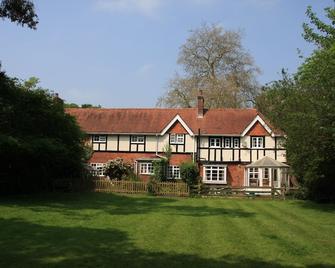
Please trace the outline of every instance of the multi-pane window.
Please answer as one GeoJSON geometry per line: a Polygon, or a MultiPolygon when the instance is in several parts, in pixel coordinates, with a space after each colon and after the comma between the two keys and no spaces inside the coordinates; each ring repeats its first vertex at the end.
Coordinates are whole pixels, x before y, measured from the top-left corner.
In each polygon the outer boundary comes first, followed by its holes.
{"type": "Polygon", "coordinates": [[[263,178],[265,179],[269,179],[269,168],[264,168],[263,171],[263,178]]]}
{"type": "Polygon", "coordinates": [[[231,146],[231,138],[229,137],[230,138],[226,137],[228,138],[224,138],[224,147],[226,148],[230,148],[231,146]]]}
{"type": "Polygon", "coordinates": [[[251,143],[251,147],[254,148],[263,148],[264,146],[264,137],[252,137],[251,143]]]}
{"type": "Polygon", "coordinates": [[[170,179],[180,179],[180,170],[179,166],[172,165],[168,167],[168,173],[167,175],[169,176],[166,176],[170,179]]]}
{"type": "Polygon", "coordinates": [[[184,142],[184,134],[170,134],[170,144],[183,144],[184,142]]]}
{"type": "Polygon", "coordinates": [[[240,138],[238,138],[234,137],[233,140],[233,147],[235,148],[239,148],[240,146],[240,138]]]}
{"type": "Polygon", "coordinates": [[[210,138],[209,143],[210,147],[212,147],[216,148],[221,147],[221,139],[219,138],[210,138]]]}
{"type": "Polygon", "coordinates": [[[208,166],[204,166],[204,182],[209,183],[216,183],[220,184],[226,183],[226,166],[218,165],[206,165],[208,166]]]}
{"type": "Polygon", "coordinates": [[[93,142],[106,142],[107,136],[105,135],[93,135],[93,142]]]}
{"type": "Polygon", "coordinates": [[[257,186],[258,188],[259,184],[259,169],[257,168],[249,168],[248,177],[249,175],[249,186],[257,186]]]}
{"type": "Polygon", "coordinates": [[[91,172],[93,176],[104,176],[104,174],[105,164],[103,163],[91,163],[90,165],[92,168],[91,172]]]}
{"type": "Polygon", "coordinates": [[[153,166],[152,162],[142,162],[144,163],[140,163],[140,174],[147,174],[149,175],[153,174],[153,166]]]}
{"type": "Polygon", "coordinates": [[[131,142],[134,143],[144,143],[144,136],[131,136],[131,142]]]}

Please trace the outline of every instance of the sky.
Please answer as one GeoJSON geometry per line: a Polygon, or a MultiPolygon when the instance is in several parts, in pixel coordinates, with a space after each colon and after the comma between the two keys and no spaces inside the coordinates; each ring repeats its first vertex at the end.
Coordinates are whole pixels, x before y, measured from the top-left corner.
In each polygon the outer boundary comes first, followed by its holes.
{"type": "Polygon", "coordinates": [[[177,64],[179,50],[190,34],[190,30],[198,28],[205,23],[218,24],[227,30],[242,31],[244,49],[250,53],[262,73],[256,78],[263,84],[279,79],[283,67],[293,74],[302,61],[297,53],[298,48],[305,57],[311,53],[314,47],[302,38],[302,23],[308,21],[305,13],[307,6],[311,5],[321,18],[324,18],[323,8],[334,5],[334,0],[149,0],[59,0],[55,1],[33,0],[39,19],[37,31],[17,25],[6,20],[0,20],[0,57],[2,68],[10,76],[25,79],[34,76],[40,79],[40,86],[56,92],[67,102],[73,102],[78,104],[89,103],[106,107],[155,107],[158,98],[167,90],[168,82],[180,68],[177,64]]]}

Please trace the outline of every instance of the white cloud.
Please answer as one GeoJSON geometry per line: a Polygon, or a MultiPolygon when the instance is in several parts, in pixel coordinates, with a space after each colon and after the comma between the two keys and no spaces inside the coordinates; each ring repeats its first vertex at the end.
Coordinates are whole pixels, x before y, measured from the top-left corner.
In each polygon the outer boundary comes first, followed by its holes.
{"type": "Polygon", "coordinates": [[[99,8],[98,9],[107,11],[116,12],[139,13],[139,14],[151,17],[155,17],[159,9],[163,4],[164,0],[97,0],[95,5],[99,8]]]}

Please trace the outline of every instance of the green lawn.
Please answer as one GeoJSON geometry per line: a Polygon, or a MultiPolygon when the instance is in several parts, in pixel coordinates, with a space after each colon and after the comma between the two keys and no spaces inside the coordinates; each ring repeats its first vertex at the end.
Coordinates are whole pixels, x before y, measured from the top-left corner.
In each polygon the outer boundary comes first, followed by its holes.
{"type": "Polygon", "coordinates": [[[312,203],[300,201],[244,200],[235,199],[165,198],[142,196],[126,196],[98,193],[85,193],[83,194],[62,194],[0,198],[0,267],[122,267],[126,266],[145,267],[153,266],[158,267],[250,267],[299,267],[303,266],[318,267],[335,267],[335,205],[316,205],[312,203]]]}

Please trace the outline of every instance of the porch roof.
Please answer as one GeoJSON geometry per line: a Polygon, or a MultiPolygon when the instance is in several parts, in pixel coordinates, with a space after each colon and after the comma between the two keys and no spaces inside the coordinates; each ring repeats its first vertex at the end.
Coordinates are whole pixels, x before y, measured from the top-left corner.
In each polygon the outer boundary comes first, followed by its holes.
{"type": "Polygon", "coordinates": [[[248,168],[258,167],[263,168],[286,168],[290,167],[288,165],[273,159],[267,156],[264,157],[246,166],[248,168]]]}

